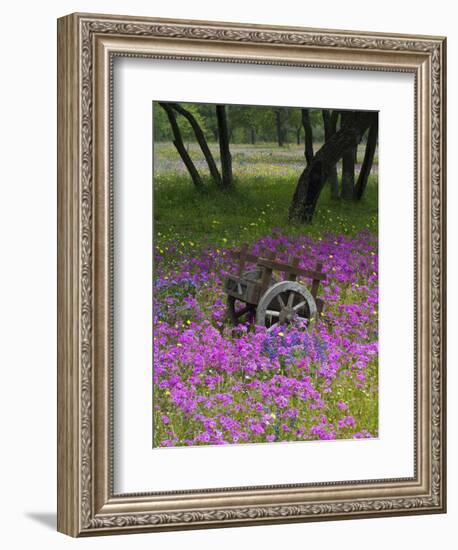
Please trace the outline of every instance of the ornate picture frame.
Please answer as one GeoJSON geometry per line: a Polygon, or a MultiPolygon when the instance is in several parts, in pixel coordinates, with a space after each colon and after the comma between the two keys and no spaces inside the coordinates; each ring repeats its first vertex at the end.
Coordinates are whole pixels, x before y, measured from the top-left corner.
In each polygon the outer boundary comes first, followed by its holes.
{"type": "Polygon", "coordinates": [[[58,19],[58,499],[58,530],[72,536],[79,536],[327,520],[446,512],[445,434],[445,99],[446,41],[444,37],[398,35],[243,24],[87,14],[74,14],[58,19]],[[112,68],[115,57],[129,57],[377,71],[407,72],[415,76],[415,87],[415,389],[414,477],[406,478],[297,484],[293,485],[171,491],[157,493],[115,494],[113,490],[113,249],[112,174],[113,168],[112,117],[113,109],[112,68]]]}

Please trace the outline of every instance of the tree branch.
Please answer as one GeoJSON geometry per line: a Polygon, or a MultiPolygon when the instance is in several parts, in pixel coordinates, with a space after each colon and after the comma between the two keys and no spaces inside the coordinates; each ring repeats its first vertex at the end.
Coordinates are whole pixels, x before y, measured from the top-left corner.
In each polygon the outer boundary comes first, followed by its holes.
{"type": "Polygon", "coordinates": [[[304,153],[306,161],[308,165],[312,160],[314,155],[313,146],[313,132],[310,117],[309,109],[303,108],[301,110],[302,123],[304,128],[305,140],[305,146],[304,153]]]}
{"type": "Polygon", "coordinates": [[[354,194],[353,198],[358,201],[361,200],[368,182],[368,179],[372,168],[374,156],[377,144],[378,132],[378,115],[370,127],[368,135],[363,163],[354,190],[354,194]]]}
{"type": "Polygon", "coordinates": [[[195,166],[184,145],[180,130],[176,120],[176,116],[174,111],[169,104],[163,102],[159,102],[159,105],[163,108],[166,113],[170,123],[174,137],[174,141],[173,142],[189,173],[195,186],[198,188],[202,188],[203,184],[202,180],[195,166]]]}
{"type": "Polygon", "coordinates": [[[211,175],[216,184],[220,186],[222,185],[222,179],[213,156],[209,148],[204,134],[199,124],[191,112],[187,110],[177,103],[168,103],[172,108],[187,119],[193,130],[197,141],[205,158],[211,175]]]}

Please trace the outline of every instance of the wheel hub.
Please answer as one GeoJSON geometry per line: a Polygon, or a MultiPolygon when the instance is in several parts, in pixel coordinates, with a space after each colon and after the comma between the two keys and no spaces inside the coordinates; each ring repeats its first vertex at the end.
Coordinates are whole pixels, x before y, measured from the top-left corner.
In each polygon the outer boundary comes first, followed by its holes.
{"type": "Polygon", "coordinates": [[[295,314],[295,312],[292,307],[287,306],[281,309],[279,317],[280,324],[289,323],[292,321],[295,314]]]}

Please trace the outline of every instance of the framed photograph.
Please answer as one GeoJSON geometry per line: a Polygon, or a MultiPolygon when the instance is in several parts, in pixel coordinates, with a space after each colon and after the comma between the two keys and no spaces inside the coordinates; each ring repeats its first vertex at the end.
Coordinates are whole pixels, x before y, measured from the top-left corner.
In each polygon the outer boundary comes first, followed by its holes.
{"type": "Polygon", "coordinates": [[[79,536],[445,512],[445,38],[74,13],[58,21],[58,531],[79,536]]]}

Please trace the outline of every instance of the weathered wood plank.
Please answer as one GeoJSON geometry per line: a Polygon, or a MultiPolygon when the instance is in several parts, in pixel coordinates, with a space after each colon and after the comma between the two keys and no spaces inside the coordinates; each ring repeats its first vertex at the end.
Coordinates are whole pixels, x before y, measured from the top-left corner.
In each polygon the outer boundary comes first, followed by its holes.
{"type": "Polygon", "coordinates": [[[297,267],[287,263],[282,263],[273,261],[270,259],[259,258],[256,265],[274,270],[282,271],[288,273],[297,273],[298,275],[302,275],[308,278],[319,280],[319,281],[326,280],[327,277],[325,273],[315,270],[308,270],[297,267]]]}
{"type": "MultiPolygon", "coordinates": [[[[311,293],[314,298],[316,298],[318,291],[320,283],[320,278],[316,277],[313,277],[313,280],[311,289],[311,293]]],[[[317,261],[315,271],[317,272],[321,272],[322,268],[322,263],[317,261]]]]}

